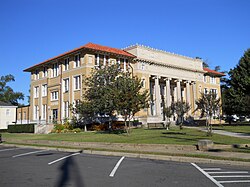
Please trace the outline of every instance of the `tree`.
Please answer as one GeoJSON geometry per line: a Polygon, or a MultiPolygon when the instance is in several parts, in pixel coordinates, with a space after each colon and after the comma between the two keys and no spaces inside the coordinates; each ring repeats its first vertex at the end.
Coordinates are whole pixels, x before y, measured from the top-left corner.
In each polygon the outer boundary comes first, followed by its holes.
{"type": "Polygon", "coordinates": [[[167,130],[169,130],[170,124],[170,119],[173,115],[174,114],[171,106],[167,106],[169,107],[164,107],[163,111],[165,118],[165,120],[164,125],[167,130]]]}
{"type": "Polygon", "coordinates": [[[226,106],[228,106],[229,111],[228,109],[227,113],[243,115],[248,115],[250,112],[249,99],[250,101],[250,91],[249,93],[250,87],[250,49],[248,49],[244,54],[239,61],[239,62],[235,68],[230,70],[229,73],[230,78],[228,81],[228,89],[226,90],[225,97],[226,106]]]}
{"type": "Polygon", "coordinates": [[[81,101],[75,105],[72,105],[71,103],[70,108],[71,110],[74,115],[74,120],[73,118],[74,124],[74,125],[78,125],[78,124],[82,125],[83,123],[84,127],[84,130],[87,131],[87,124],[93,123],[92,122],[94,117],[94,113],[92,105],[93,104],[88,101],[81,101]]]}
{"type": "Polygon", "coordinates": [[[189,105],[190,104],[183,101],[180,101],[179,99],[179,101],[172,103],[171,107],[173,112],[177,114],[178,118],[178,120],[177,120],[180,126],[180,129],[184,129],[183,128],[184,115],[191,109],[191,106],[189,105]]]}
{"type": "Polygon", "coordinates": [[[208,135],[212,135],[212,125],[211,121],[212,117],[218,113],[220,109],[220,98],[217,98],[216,94],[211,92],[206,94],[205,93],[201,93],[201,97],[195,102],[197,106],[197,107],[195,110],[195,111],[200,110],[201,114],[200,115],[201,119],[203,117],[206,117],[206,121],[207,133],[208,135]]]}
{"type": "Polygon", "coordinates": [[[116,103],[116,109],[119,114],[123,115],[124,119],[125,126],[128,134],[130,133],[130,120],[134,117],[135,113],[139,112],[140,110],[144,108],[148,108],[149,104],[149,94],[147,90],[143,91],[141,91],[142,86],[141,81],[138,77],[131,77],[131,73],[126,73],[116,79],[116,88],[115,92],[116,98],[115,97],[116,103]]]}
{"type": "Polygon", "coordinates": [[[9,102],[14,105],[18,105],[18,100],[24,100],[24,94],[20,92],[14,92],[14,91],[11,87],[7,85],[7,83],[15,81],[15,79],[13,75],[9,74],[10,75],[1,76],[0,81],[0,101],[7,102],[9,102]]]}
{"type": "Polygon", "coordinates": [[[84,93],[83,98],[91,103],[93,110],[94,113],[103,116],[108,116],[109,118],[109,129],[111,130],[112,126],[111,126],[113,118],[114,118],[114,113],[116,109],[116,104],[115,97],[116,95],[114,91],[116,88],[116,82],[115,82],[118,76],[121,75],[122,71],[120,69],[118,65],[113,65],[111,66],[106,66],[102,68],[93,71],[91,76],[85,79],[85,85],[87,86],[85,94],[84,93]]]}

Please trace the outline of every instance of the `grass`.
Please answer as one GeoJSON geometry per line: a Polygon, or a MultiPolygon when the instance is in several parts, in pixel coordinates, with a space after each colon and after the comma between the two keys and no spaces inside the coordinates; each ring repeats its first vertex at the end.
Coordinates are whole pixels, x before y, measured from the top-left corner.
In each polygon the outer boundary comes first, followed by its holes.
{"type": "Polygon", "coordinates": [[[215,134],[211,137],[206,136],[206,132],[203,132],[196,129],[184,128],[182,131],[177,128],[173,128],[168,131],[164,129],[133,129],[131,134],[129,136],[125,133],[117,134],[113,133],[101,132],[87,132],[75,133],[53,134],[41,135],[35,134],[30,134],[2,133],[2,138],[8,142],[8,138],[14,139],[29,140],[49,140],[60,141],[83,142],[95,142],[118,143],[124,143],[147,144],[167,144],[188,145],[192,145],[197,144],[198,140],[203,139],[208,139],[212,140],[216,144],[223,144],[227,145],[238,144],[249,144],[250,140],[232,137],[220,135],[215,134]]]}
{"type": "Polygon", "coordinates": [[[228,126],[216,126],[212,128],[215,130],[223,130],[231,132],[242,133],[244,133],[250,135],[250,125],[240,126],[242,125],[237,126],[239,125],[230,126],[226,125],[228,126]]]}

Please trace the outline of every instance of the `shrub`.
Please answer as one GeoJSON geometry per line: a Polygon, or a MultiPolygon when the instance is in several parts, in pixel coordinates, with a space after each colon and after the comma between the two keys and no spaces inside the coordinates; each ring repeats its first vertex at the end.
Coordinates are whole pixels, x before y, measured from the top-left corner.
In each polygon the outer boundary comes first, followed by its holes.
{"type": "Polygon", "coordinates": [[[18,124],[16,125],[8,125],[8,132],[11,133],[34,133],[34,125],[36,124],[18,124]]]}
{"type": "Polygon", "coordinates": [[[62,124],[55,124],[54,127],[55,132],[60,133],[65,129],[65,126],[62,124]]]}

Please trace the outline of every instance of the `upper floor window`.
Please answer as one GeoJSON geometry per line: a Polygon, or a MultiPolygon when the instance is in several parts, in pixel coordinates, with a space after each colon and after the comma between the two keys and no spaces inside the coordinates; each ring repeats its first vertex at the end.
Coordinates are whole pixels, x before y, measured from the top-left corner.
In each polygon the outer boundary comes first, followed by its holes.
{"type": "Polygon", "coordinates": [[[100,61],[99,54],[95,54],[95,66],[99,66],[100,62],[99,59],[100,61]]]}
{"type": "Polygon", "coordinates": [[[52,101],[57,100],[58,100],[58,91],[53,91],[55,92],[51,92],[51,99],[52,101]]]}
{"type": "Polygon", "coordinates": [[[145,70],[145,63],[143,61],[141,64],[141,70],[145,70]]]}
{"type": "Polygon", "coordinates": [[[47,96],[47,84],[43,84],[45,85],[42,85],[42,96],[47,96]]]}
{"type": "Polygon", "coordinates": [[[43,77],[47,77],[48,76],[48,72],[47,67],[43,67],[43,77]]]}
{"type": "Polygon", "coordinates": [[[216,84],[216,80],[215,77],[210,77],[210,83],[215,84],[216,84]]]}
{"type": "Polygon", "coordinates": [[[80,54],[77,54],[75,57],[75,67],[80,67],[80,54]]]}
{"type": "Polygon", "coordinates": [[[53,64],[53,77],[54,77],[58,76],[59,68],[58,63],[54,63],[56,64],[53,64]]]}
{"type": "Polygon", "coordinates": [[[64,62],[64,68],[65,72],[67,70],[69,70],[69,58],[66,58],[64,62]]]}
{"type": "Polygon", "coordinates": [[[69,78],[67,78],[63,80],[64,92],[68,92],[69,88],[69,78]]]}
{"type": "Polygon", "coordinates": [[[35,72],[35,80],[39,79],[39,71],[37,69],[35,72]]]}
{"type": "Polygon", "coordinates": [[[38,98],[39,94],[39,86],[35,86],[34,89],[34,98],[38,98]]]}
{"type": "Polygon", "coordinates": [[[81,84],[80,83],[80,76],[75,76],[74,79],[75,86],[74,89],[76,90],[80,89],[81,84]]]}
{"type": "Polygon", "coordinates": [[[10,109],[6,109],[6,116],[10,116],[10,109]]]}
{"type": "Polygon", "coordinates": [[[208,82],[206,80],[206,75],[203,76],[204,82],[208,82]]]}

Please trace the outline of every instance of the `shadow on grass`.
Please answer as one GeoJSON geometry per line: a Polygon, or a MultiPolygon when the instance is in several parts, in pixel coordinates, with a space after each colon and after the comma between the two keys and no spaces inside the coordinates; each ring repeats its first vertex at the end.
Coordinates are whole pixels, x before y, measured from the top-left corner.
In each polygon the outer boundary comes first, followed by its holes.
{"type": "Polygon", "coordinates": [[[128,133],[124,130],[113,130],[111,131],[97,131],[94,133],[99,134],[110,134],[121,135],[125,135],[128,133]]]}
{"type": "Polygon", "coordinates": [[[161,134],[172,135],[187,135],[187,133],[185,132],[164,132],[161,134]]]}
{"type": "Polygon", "coordinates": [[[224,150],[218,149],[209,149],[208,152],[222,152],[224,150]]]}

